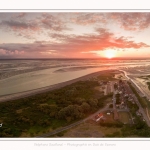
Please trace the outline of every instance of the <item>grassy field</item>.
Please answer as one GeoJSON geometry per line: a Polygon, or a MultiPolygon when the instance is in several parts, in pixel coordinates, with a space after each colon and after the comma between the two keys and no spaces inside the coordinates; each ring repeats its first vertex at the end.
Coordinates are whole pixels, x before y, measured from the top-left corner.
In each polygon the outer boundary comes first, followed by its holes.
{"type": "Polygon", "coordinates": [[[120,72],[116,71],[111,72],[113,71],[108,71],[108,73],[104,73],[97,77],[99,80],[108,81],[112,81],[116,80],[115,75],[115,74],[120,72]]]}
{"type": "MultiPolygon", "coordinates": [[[[129,83],[128,83],[130,87],[138,99],[141,105],[144,109],[145,110],[147,108],[150,112],[150,101],[149,101],[144,97],[140,97],[139,95],[133,86],[129,83]]],[[[145,112],[146,112],[147,111],[145,111],[145,112]]]]}
{"type": "Polygon", "coordinates": [[[127,112],[118,112],[119,116],[119,120],[123,123],[125,124],[129,124],[130,123],[129,118],[130,120],[130,114],[127,112]]]}
{"type": "Polygon", "coordinates": [[[107,113],[107,111],[103,113],[104,118],[106,118],[105,122],[108,123],[115,123],[116,121],[114,119],[114,114],[112,113],[111,112],[109,116],[107,113]]]}
{"type": "MultiPolygon", "coordinates": [[[[110,134],[112,134],[116,132],[120,132],[120,129],[119,128],[109,127],[111,128],[105,127],[103,127],[98,124],[100,123],[96,123],[92,121],[90,121],[85,123],[84,123],[78,126],[73,128],[73,129],[68,130],[61,135],[61,137],[85,137],[89,138],[98,137],[105,137],[105,135],[110,134]]],[[[59,137],[59,135],[55,135],[55,137],[59,137]]]]}

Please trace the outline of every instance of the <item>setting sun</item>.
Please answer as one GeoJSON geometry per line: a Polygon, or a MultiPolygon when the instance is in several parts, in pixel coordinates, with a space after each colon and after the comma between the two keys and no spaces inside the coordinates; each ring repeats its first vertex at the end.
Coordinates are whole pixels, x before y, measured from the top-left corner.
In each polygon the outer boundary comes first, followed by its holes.
{"type": "Polygon", "coordinates": [[[106,50],[104,55],[106,55],[104,56],[110,59],[116,56],[116,52],[113,50],[106,50]]]}

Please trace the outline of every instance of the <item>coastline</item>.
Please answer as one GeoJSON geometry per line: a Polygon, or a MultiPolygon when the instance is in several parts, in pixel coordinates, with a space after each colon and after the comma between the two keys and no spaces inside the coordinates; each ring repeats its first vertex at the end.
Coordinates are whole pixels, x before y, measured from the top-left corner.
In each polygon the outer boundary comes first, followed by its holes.
{"type": "Polygon", "coordinates": [[[149,101],[150,97],[142,87],[143,86],[140,82],[136,82],[138,81],[134,78],[136,77],[129,76],[131,77],[128,76],[126,71],[122,70],[118,70],[121,71],[122,71],[126,77],[127,77],[130,82],[131,80],[132,85],[134,86],[140,95],[141,97],[145,97],[146,96],[149,101]]]}
{"type": "Polygon", "coordinates": [[[107,69],[109,70],[103,70],[96,72],[85,75],[81,77],[77,78],[67,81],[52,85],[36,89],[23,92],[12,94],[8,95],[0,96],[0,102],[4,102],[8,101],[15,100],[22,98],[29,97],[34,95],[43,93],[51,91],[57,89],[61,88],[76,82],[79,81],[88,80],[90,78],[95,77],[101,74],[112,71],[120,71],[116,69],[110,69],[112,70],[107,69]]]}

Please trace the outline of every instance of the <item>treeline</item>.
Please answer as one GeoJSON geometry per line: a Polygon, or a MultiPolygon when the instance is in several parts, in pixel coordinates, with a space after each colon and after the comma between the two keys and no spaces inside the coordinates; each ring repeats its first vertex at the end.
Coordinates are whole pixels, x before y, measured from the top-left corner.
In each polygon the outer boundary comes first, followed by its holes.
{"type": "Polygon", "coordinates": [[[0,137],[17,137],[25,135],[28,136],[34,136],[46,132],[50,129],[55,129],[59,127],[67,125],[73,122],[83,118],[101,108],[104,106],[104,102],[107,98],[113,96],[111,95],[104,96],[102,92],[101,95],[98,99],[97,94],[98,91],[93,88],[99,85],[97,81],[80,81],[75,83],[59,89],[30,97],[17,100],[0,103],[0,121],[3,122],[3,126],[0,130],[0,137]]]}
{"type": "Polygon", "coordinates": [[[102,125],[107,127],[111,127],[120,128],[120,131],[112,133],[113,134],[107,134],[106,137],[144,137],[142,138],[146,137],[150,137],[150,129],[147,125],[145,121],[144,121],[139,117],[133,117],[135,118],[134,120],[134,124],[123,124],[119,123],[117,124],[111,123],[107,123],[103,125],[102,123],[99,125],[103,126],[102,125]]]}

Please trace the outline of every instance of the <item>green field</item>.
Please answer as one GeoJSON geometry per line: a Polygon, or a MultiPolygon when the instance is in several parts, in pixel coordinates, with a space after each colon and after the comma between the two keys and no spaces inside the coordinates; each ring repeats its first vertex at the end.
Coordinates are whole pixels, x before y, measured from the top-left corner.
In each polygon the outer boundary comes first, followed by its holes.
{"type": "Polygon", "coordinates": [[[114,78],[116,73],[119,73],[115,71],[109,71],[104,73],[103,72],[100,76],[96,77],[100,80],[107,81],[113,81],[117,79],[115,78],[114,78]]]}
{"type": "Polygon", "coordinates": [[[130,87],[138,99],[141,105],[145,110],[147,108],[150,112],[150,101],[149,101],[144,97],[140,97],[139,95],[133,86],[129,83],[128,83],[130,87]]]}
{"type": "Polygon", "coordinates": [[[130,114],[127,112],[118,112],[119,114],[119,119],[122,123],[127,124],[131,123],[130,122],[129,120],[130,118],[130,114]]]}

